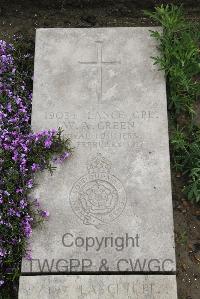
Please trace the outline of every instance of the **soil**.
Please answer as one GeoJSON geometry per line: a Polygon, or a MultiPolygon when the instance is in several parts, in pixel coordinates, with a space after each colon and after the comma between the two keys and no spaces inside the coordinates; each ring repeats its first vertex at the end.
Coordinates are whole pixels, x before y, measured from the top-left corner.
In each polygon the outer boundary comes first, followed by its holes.
{"type": "MultiPolygon", "coordinates": [[[[123,0],[119,1],[105,0],[35,0],[1,0],[0,5],[0,26],[1,32],[9,35],[20,34],[24,35],[24,40],[30,41],[34,45],[35,29],[41,27],[100,27],[123,26],[147,26],[156,25],[143,15],[142,9],[153,9],[154,4],[169,3],[169,1],[159,1],[123,0]]],[[[200,299],[200,205],[189,203],[182,193],[182,189],[184,185],[184,180],[181,174],[172,172],[172,178],[173,200],[176,248],[177,268],[178,299],[200,299]]],[[[192,20],[200,20],[200,0],[187,0],[182,2],[185,6],[187,17],[192,20]]],[[[176,3],[180,3],[180,1],[170,1],[176,3]]]]}

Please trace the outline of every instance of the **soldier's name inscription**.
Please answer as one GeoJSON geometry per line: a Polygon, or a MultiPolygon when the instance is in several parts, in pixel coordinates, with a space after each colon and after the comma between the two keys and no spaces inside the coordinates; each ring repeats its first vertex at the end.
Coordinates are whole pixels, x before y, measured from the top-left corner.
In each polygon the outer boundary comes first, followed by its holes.
{"type": "Polygon", "coordinates": [[[115,111],[100,111],[84,111],[80,114],[67,111],[65,112],[60,111],[54,112],[45,113],[45,119],[54,121],[57,126],[63,128],[71,139],[76,143],[75,146],[77,147],[98,148],[104,148],[113,147],[113,148],[125,146],[132,147],[133,141],[136,140],[137,122],[143,121],[147,122],[156,120],[159,117],[157,111],[149,110],[134,111],[129,113],[129,114],[123,111],[113,110],[115,111]]]}

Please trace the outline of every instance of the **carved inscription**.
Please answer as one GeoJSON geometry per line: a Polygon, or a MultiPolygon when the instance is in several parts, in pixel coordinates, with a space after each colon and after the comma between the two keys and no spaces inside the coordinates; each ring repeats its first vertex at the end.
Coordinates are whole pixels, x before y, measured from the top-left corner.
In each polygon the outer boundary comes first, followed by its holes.
{"type": "Polygon", "coordinates": [[[119,64],[122,62],[120,61],[104,61],[103,58],[103,42],[101,41],[96,41],[97,49],[96,48],[97,56],[96,61],[79,61],[80,64],[95,66],[97,67],[97,82],[96,91],[98,102],[102,102],[103,83],[103,66],[106,65],[112,65],[119,64]]]}
{"type": "Polygon", "coordinates": [[[89,149],[94,148],[98,149],[105,148],[115,148],[125,146],[131,147],[133,143],[136,138],[136,132],[135,128],[137,124],[143,121],[148,122],[152,121],[158,117],[157,112],[153,111],[135,111],[128,113],[121,111],[115,110],[110,112],[104,111],[85,111],[83,116],[78,113],[62,112],[60,111],[56,112],[46,113],[45,117],[46,119],[56,121],[57,126],[62,127],[73,141],[76,147],[86,147],[89,149]]]}

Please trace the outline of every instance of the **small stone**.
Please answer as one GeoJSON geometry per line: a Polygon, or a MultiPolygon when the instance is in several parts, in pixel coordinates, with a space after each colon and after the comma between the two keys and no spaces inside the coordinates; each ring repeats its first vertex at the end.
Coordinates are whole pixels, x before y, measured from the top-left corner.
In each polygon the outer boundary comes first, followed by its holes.
{"type": "Polygon", "coordinates": [[[188,208],[189,207],[189,203],[184,199],[182,199],[183,206],[188,208]]]}
{"type": "Polygon", "coordinates": [[[193,215],[196,216],[200,216],[200,210],[195,210],[197,211],[194,211],[193,215]]]}
{"type": "Polygon", "coordinates": [[[176,176],[178,178],[182,177],[181,176],[181,173],[177,173],[176,176]]]}
{"type": "Polygon", "coordinates": [[[196,242],[192,244],[189,244],[189,248],[191,249],[190,253],[191,252],[196,261],[200,262],[200,243],[198,242],[196,242]]]}
{"type": "Polygon", "coordinates": [[[186,264],[182,264],[182,267],[184,271],[186,271],[186,267],[187,269],[186,264]]]}
{"type": "Polygon", "coordinates": [[[188,249],[192,250],[193,248],[192,244],[190,242],[188,245],[188,249]]]}
{"type": "Polygon", "coordinates": [[[197,261],[200,262],[200,252],[196,253],[194,253],[194,256],[197,261]]]}

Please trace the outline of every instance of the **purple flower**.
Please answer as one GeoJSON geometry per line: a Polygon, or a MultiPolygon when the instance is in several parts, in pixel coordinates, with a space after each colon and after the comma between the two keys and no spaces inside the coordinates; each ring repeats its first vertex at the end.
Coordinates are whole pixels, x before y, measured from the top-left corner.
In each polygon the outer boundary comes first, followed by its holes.
{"type": "Polygon", "coordinates": [[[58,131],[54,128],[53,127],[50,131],[52,135],[55,135],[57,132],[58,131]]]}
{"type": "Polygon", "coordinates": [[[0,257],[4,257],[6,254],[6,250],[2,248],[0,248],[0,257]]]}
{"type": "Polygon", "coordinates": [[[61,155],[59,156],[61,157],[54,158],[53,161],[54,162],[57,164],[61,164],[62,163],[71,156],[71,153],[69,152],[65,152],[61,155]]]}
{"type": "Polygon", "coordinates": [[[21,188],[17,188],[16,191],[16,193],[23,193],[23,189],[21,188]]]}
{"type": "Polygon", "coordinates": [[[13,208],[9,208],[8,211],[8,215],[10,216],[14,216],[15,214],[15,210],[13,208]]]}
{"type": "Polygon", "coordinates": [[[26,152],[28,151],[28,147],[26,146],[27,145],[22,143],[21,145],[25,153],[26,152]]]}
{"type": "Polygon", "coordinates": [[[45,146],[45,148],[50,148],[52,143],[51,139],[49,138],[47,139],[46,139],[44,144],[45,146]]]}
{"type": "Polygon", "coordinates": [[[34,172],[40,169],[40,166],[38,164],[34,163],[33,163],[31,167],[32,171],[34,172]]]}
{"type": "Polygon", "coordinates": [[[7,111],[10,112],[12,111],[11,105],[10,101],[7,105],[7,111]]]}
{"type": "Polygon", "coordinates": [[[4,191],[4,194],[8,196],[10,196],[10,193],[6,191],[4,191]]]}
{"type": "MultiPolygon", "coordinates": [[[[22,80],[13,55],[14,47],[0,39],[0,97],[3,101],[0,100],[0,148],[2,152],[2,160],[0,157],[0,171],[4,170],[4,164],[6,170],[4,175],[0,179],[0,225],[3,229],[3,233],[0,237],[0,261],[4,272],[0,279],[0,286],[6,282],[6,276],[9,269],[13,270],[15,265],[9,265],[10,254],[19,246],[24,249],[26,239],[30,238],[32,232],[33,220],[31,216],[32,211],[30,211],[28,197],[29,191],[33,186],[33,173],[39,170],[44,169],[49,159],[48,155],[41,156],[42,152],[51,148],[57,133],[57,129],[45,130],[36,133],[32,133],[30,123],[30,117],[32,94],[27,88],[26,82],[22,80]],[[34,155],[38,158],[35,163],[31,162],[34,155]],[[5,164],[8,162],[9,167],[5,164]]],[[[45,219],[49,218],[49,212],[41,209],[37,199],[31,203],[36,213],[45,219]]],[[[60,163],[69,157],[71,153],[65,152],[58,159],[60,163]]],[[[31,259],[31,254],[27,249],[26,258],[31,259]]],[[[30,55],[23,55],[23,60],[30,55]]],[[[27,73],[22,75],[26,77],[27,73]]]]}
{"type": "Polygon", "coordinates": [[[20,201],[20,208],[23,209],[27,206],[27,204],[23,199],[21,200],[20,201]]]}
{"type": "Polygon", "coordinates": [[[26,238],[30,238],[30,237],[32,233],[31,223],[33,220],[30,216],[26,216],[24,220],[22,222],[22,226],[24,234],[26,238]]]}
{"type": "Polygon", "coordinates": [[[41,212],[40,213],[43,218],[48,218],[50,214],[49,213],[49,212],[45,210],[41,210],[41,212]]]}
{"type": "Polygon", "coordinates": [[[63,161],[71,156],[71,153],[69,152],[64,152],[60,157],[61,162],[63,162],[63,161]]]}
{"type": "Polygon", "coordinates": [[[32,255],[31,250],[27,250],[26,254],[25,255],[25,259],[30,260],[28,261],[32,260],[32,255]]]}
{"type": "Polygon", "coordinates": [[[30,188],[32,188],[33,184],[33,180],[31,178],[27,183],[27,187],[30,188]]]}
{"type": "Polygon", "coordinates": [[[13,156],[12,158],[16,163],[18,159],[18,155],[19,156],[17,151],[15,151],[13,156]]]}

